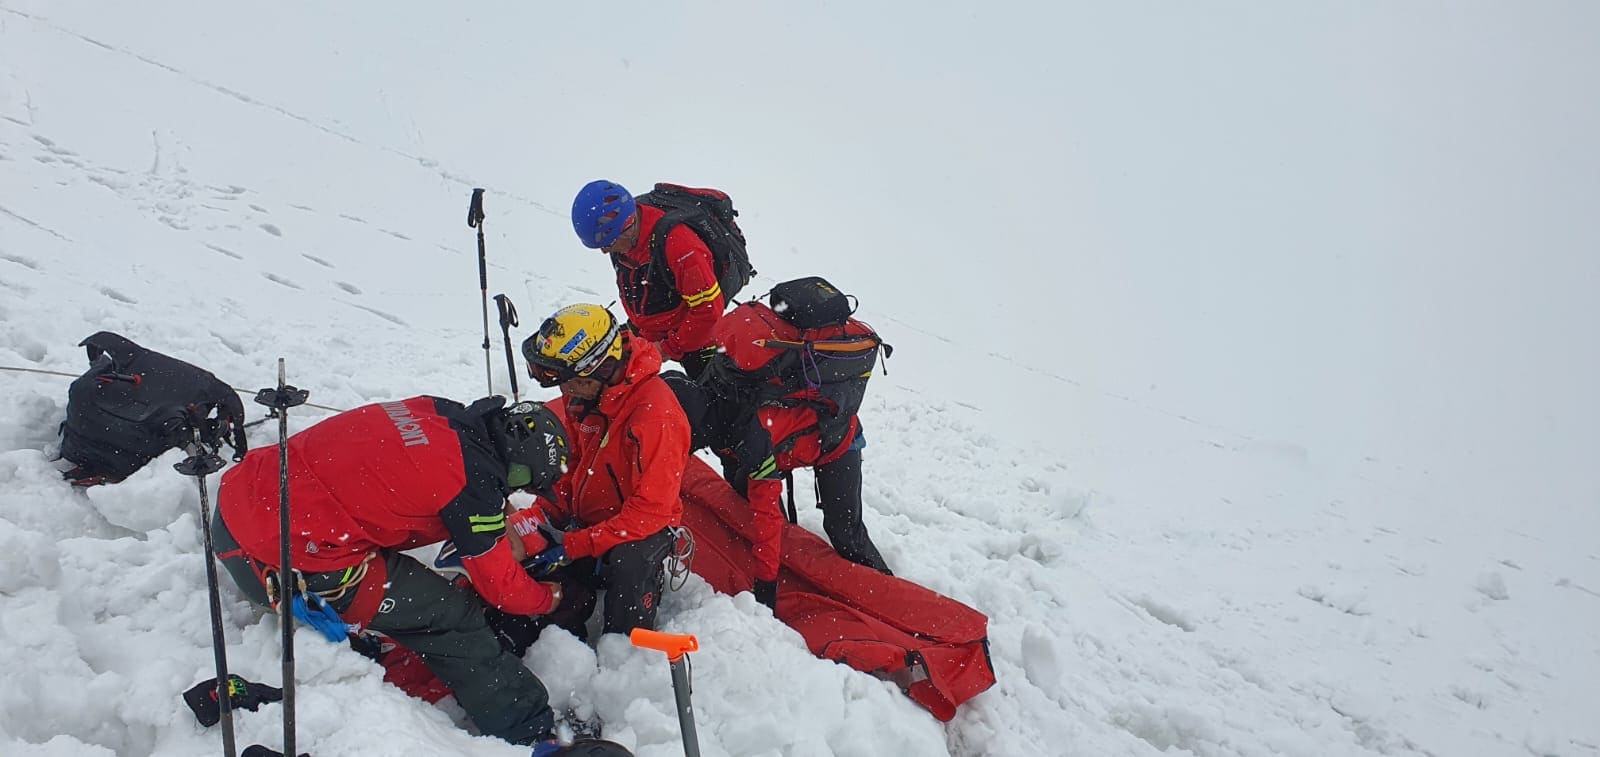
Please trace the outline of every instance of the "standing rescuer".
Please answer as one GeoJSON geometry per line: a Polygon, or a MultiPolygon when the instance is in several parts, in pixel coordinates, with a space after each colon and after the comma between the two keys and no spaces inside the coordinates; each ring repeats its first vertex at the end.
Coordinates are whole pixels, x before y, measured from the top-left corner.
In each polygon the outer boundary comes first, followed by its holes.
{"type": "Polygon", "coordinates": [[[671,227],[660,242],[661,254],[659,258],[652,252],[652,239],[667,213],[636,199],[621,185],[603,179],[586,184],[574,199],[571,223],[584,246],[607,253],[615,270],[620,300],[633,330],[645,340],[654,344],[666,358],[679,362],[690,376],[698,376],[715,350],[712,344],[712,330],[725,310],[727,294],[721,289],[711,248],[686,224],[671,227]]]}
{"type": "MultiPolygon", "coordinates": [[[[506,536],[506,498],[514,488],[546,493],[567,466],[567,440],[560,422],[548,408],[532,402],[504,408],[504,398],[490,397],[467,406],[437,397],[423,396],[357,408],[334,416],[288,438],[292,562],[310,590],[325,598],[349,626],[383,633],[415,653],[455,695],[460,705],[483,732],[522,745],[550,739],[554,721],[544,686],[517,658],[505,651],[487,624],[479,601],[401,551],[452,539],[477,592],[498,610],[519,615],[547,614],[560,606],[560,586],[535,582],[517,563],[523,557],[506,536]]],[[[279,462],[275,447],[255,451],[222,476],[213,528],[220,559],[243,593],[254,602],[267,603],[266,578],[276,572],[279,558],[279,462]]]]}

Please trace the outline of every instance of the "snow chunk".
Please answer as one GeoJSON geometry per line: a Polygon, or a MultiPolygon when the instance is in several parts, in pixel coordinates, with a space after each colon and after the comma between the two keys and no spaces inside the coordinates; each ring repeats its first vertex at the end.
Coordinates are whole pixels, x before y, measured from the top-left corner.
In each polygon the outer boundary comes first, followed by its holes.
{"type": "Polygon", "coordinates": [[[59,580],[61,572],[59,552],[53,540],[41,534],[19,528],[8,521],[0,519],[0,594],[14,594],[23,589],[33,587],[54,588],[59,580]]]}

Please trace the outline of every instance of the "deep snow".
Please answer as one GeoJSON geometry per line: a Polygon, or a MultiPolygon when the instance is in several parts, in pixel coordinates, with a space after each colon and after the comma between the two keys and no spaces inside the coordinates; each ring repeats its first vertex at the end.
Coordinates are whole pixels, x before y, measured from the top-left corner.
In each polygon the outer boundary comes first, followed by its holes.
{"type": "MultiPolygon", "coordinates": [[[[426,392],[470,401],[485,390],[472,233],[462,222],[470,187],[488,186],[490,290],[512,295],[527,326],[566,302],[615,298],[605,261],[575,245],[565,215],[573,191],[599,175],[639,188],[657,179],[723,186],[739,201],[765,283],[818,272],[854,294],[897,353],[868,395],[868,523],[896,572],[988,613],[998,684],[941,725],[886,683],[818,659],[749,596],[717,596],[696,578],[664,604],[664,628],[697,634],[695,705],[706,755],[1054,754],[1069,755],[1592,755],[1600,752],[1600,590],[1596,303],[1600,162],[1596,9],[1574,4],[1417,4],[1399,8],[1206,4],[1181,8],[1004,4],[903,12],[890,3],[796,8],[547,8],[493,1],[458,10],[287,1],[266,10],[177,1],[102,6],[2,0],[0,37],[0,366],[79,373],[82,337],[106,328],[205,367],[247,392],[271,384],[279,355],[314,403],[339,408],[426,392]]],[[[213,754],[219,737],[196,726],[177,694],[212,673],[195,486],[172,472],[173,452],[120,485],[77,492],[61,483],[43,455],[64,410],[67,378],[0,370],[0,751],[7,755],[213,754]]],[[[468,734],[443,710],[406,698],[352,651],[298,635],[300,745],[316,755],[515,755],[526,751],[468,734]]],[[[654,653],[548,634],[526,656],[557,701],[598,711],[615,739],[651,756],[681,753],[666,665],[654,653]]],[[[278,682],[277,629],[223,583],[231,666],[253,680],[278,682]]],[[[239,716],[240,743],[277,743],[279,708],[239,716]]],[[[507,390],[495,335],[495,389],[507,390]]]]}

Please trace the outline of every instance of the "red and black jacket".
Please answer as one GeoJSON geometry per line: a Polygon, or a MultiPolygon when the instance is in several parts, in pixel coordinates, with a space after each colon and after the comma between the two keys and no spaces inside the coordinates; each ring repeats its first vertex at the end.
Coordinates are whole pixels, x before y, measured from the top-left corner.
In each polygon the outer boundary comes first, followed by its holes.
{"type": "MultiPolygon", "coordinates": [[[[550,610],[550,591],[530,578],[512,557],[505,534],[506,464],[491,439],[485,418],[504,404],[501,398],[484,399],[468,407],[446,399],[423,396],[369,405],[335,415],[288,438],[293,567],[306,572],[324,572],[355,566],[376,550],[404,550],[453,539],[475,588],[487,601],[512,614],[538,614],[550,610]]],[[[218,510],[246,556],[270,566],[279,562],[279,452],[274,446],[256,449],[223,475],[218,494],[218,510]]]]}
{"type": "Polygon", "coordinates": [[[771,436],[761,424],[755,409],[724,397],[679,372],[668,372],[662,376],[675,394],[692,427],[692,449],[711,449],[722,462],[724,477],[751,507],[751,540],[754,579],[764,581],[776,580],[780,564],[782,528],[785,522],[781,507],[783,483],[771,436]]]}
{"type": "Polygon", "coordinates": [[[725,302],[716,273],[713,254],[697,234],[686,224],[675,227],[666,235],[664,253],[659,259],[652,254],[650,243],[657,223],[665,216],[664,211],[641,203],[637,209],[639,229],[637,241],[629,251],[609,256],[615,270],[620,300],[631,324],[645,340],[655,343],[667,358],[675,360],[712,344],[712,330],[725,308],[725,302]]]}
{"type": "Polygon", "coordinates": [[[748,301],[727,314],[714,328],[714,340],[720,352],[710,361],[707,373],[716,390],[735,403],[755,407],[756,420],[769,436],[779,469],[786,470],[827,464],[846,453],[861,431],[857,412],[866,386],[866,378],[839,383],[814,383],[802,381],[806,374],[795,353],[765,345],[771,340],[791,343],[811,338],[843,337],[853,326],[804,331],[780,318],[767,304],[748,301]]]}

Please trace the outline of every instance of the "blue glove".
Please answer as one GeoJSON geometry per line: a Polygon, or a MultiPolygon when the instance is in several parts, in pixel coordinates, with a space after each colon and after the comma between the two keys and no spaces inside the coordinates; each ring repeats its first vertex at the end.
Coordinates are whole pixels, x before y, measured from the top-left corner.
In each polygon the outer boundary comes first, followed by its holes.
{"type": "Polygon", "coordinates": [[[439,552],[433,561],[433,566],[436,571],[445,573],[464,572],[465,570],[461,555],[453,542],[447,540],[441,544],[439,552]]]}
{"type": "Polygon", "coordinates": [[[553,739],[535,743],[530,757],[551,757],[559,753],[562,747],[559,741],[553,739]]]}
{"type": "Polygon", "coordinates": [[[349,633],[348,627],[326,600],[317,594],[296,592],[292,598],[291,607],[292,614],[303,623],[311,626],[322,634],[330,642],[344,641],[349,633]]]}
{"type": "Polygon", "coordinates": [[[548,548],[536,555],[525,559],[522,564],[530,576],[537,577],[546,576],[569,563],[564,546],[559,544],[548,548]]]}

